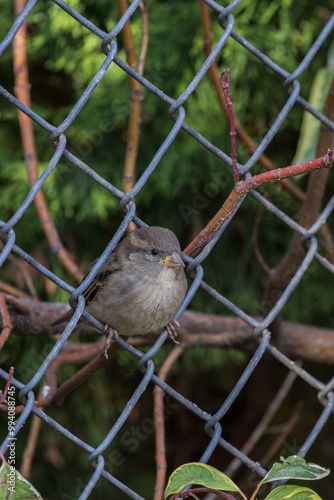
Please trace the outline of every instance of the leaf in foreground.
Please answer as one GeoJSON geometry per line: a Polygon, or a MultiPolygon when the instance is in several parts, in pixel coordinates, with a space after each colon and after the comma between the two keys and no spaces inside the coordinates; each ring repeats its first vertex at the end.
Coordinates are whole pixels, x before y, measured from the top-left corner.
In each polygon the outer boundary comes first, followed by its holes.
{"type": "Polygon", "coordinates": [[[0,500],[42,500],[42,496],[38,492],[17,470],[13,470],[13,468],[6,463],[4,461],[0,468],[0,500]]]}
{"type": "Polygon", "coordinates": [[[199,485],[213,489],[232,492],[237,492],[245,498],[233,481],[227,476],[218,470],[206,464],[198,463],[189,463],[181,466],[172,473],[169,479],[164,495],[165,500],[169,496],[180,492],[187,486],[193,484],[199,485]]]}
{"type": "Polygon", "coordinates": [[[263,484],[279,480],[295,479],[310,480],[317,480],[327,476],[330,472],[330,470],[313,463],[308,463],[300,456],[295,455],[287,458],[281,463],[275,463],[271,469],[261,482],[263,484]]]}
{"type": "Polygon", "coordinates": [[[284,485],[276,488],[267,496],[265,500],[323,500],[319,495],[309,488],[292,485],[284,485]]]}

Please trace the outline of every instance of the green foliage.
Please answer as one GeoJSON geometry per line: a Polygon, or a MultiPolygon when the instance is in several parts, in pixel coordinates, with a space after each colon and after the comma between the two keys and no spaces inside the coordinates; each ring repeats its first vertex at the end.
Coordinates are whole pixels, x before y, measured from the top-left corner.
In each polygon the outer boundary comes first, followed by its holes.
{"type": "Polygon", "coordinates": [[[14,466],[9,465],[6,463],[2,463],[0,470],[0,500],[42,500],[42,497],[29,481],[28,481],[16,470],[14,466]]]}
{"type": "MultiPolygon", "coordinates": [[[[215,490],[227,492],[237,492],[245,500],[247,500],[245,496],[231,479],[223,473],[209,465],[201,463],[188,463],[179,467],[173,472],[168,481],[164,494],[164,499],[173,496],[176,500],[187,485],[197,485],[204,486],[208,491],[215,490]]],[[[255,500],[257,492],[263,484],[275,482],[279,480],[299,479],[308,480],[317,480],[327,476],[331,471],[313,463],[307,463],[302,457],[294,455],[287,458],[281,463],[275,463],[271,469],[258,485],[250,499],[255,500]]],[[[322,500],[312,489],[291,485],[278,486],[267,495],[265,500],[281,500],[285,499],[302,500],[322,500]]],[[[190,491],[182,493],[182,498],[193,497],[191,493],[192,487],[190,491]]],[[[226,498],[235,498],[226,494],[226,498]]]]}
{"type": "Polygon", "coordinates": [[[304,458],[297,456],[291,456],[280,463],[275,463],[260,484],[264,484],[281,480],[293,479],[308,480],[317,480],[327,476],[331,471],[313,463],[307,463],[304,458]]]}
{"type": "MultiPolygon", "coordinates": [[[[321,124],[314,116],[305,112],[303,119],[300,136],[296,153],[292,163],[295,164],[310,160],[316,156],[316,155],[321,124]]],[[[312,106],[319,111],[323,111],[324,104],[334,77],[334,70],[332,66],[330,69],[326,68],[319,70],[315,77],[310,96],[309,101],[312,106]]],[[[330,49],[333,53],[334,46],[330,49]]]]}
{"type": "Polygon", "coordinates": [[[230,492],[237,492],[242,494],[238,487],[224,474],[213,467],[206,464],[198,463],[189,463],[179,467],[179,468],[175,470],[169,479],[164,495],[165,499],[172,495],[179,493],[188,485],[193,484],[205,486],[217,490],[222,490],[230,492]]]}

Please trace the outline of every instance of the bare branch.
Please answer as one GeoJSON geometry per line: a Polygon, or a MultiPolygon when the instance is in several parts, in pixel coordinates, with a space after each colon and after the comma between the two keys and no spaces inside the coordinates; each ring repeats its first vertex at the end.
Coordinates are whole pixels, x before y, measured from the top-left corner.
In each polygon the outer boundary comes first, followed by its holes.
{"type": "MultiPolygon", "coordinates": [[[[63,266],[73,277],[78,283],[82,280],[83,274],[63,246],[52,218],[42,189],[40,189],[36,195],[34,201],[36,211],[52,252],[63,266]]],[[[31,108],[30,86],[27,63],[27,50],[26,45],[27,35],[26,31],[27,25],[25,21],[14,38],[14,45],[13,60],[15,80],[15,92],[19,100],[28,107],[31,108]]],[[[35,143],[33,127],[31,119],[19,110],[19,121],[25,160],[30,186],[34,185],[38,177],[38,161],[35,143]]],[[[21,13],[25,5],[25,0],[15,0],[15,12],[17,17],[21,13]]]]}
{"type": "Polygon", "coordinates": [[[334,162],[333,156],[334,154],[334,149],[330,149],[326,155],[307,162],[266,172],[256,175],[236,184],[233,190],[224,203],[222,207],[207,225],[187,247],[184,252],[193,257],[199,253],[213,237],[218,231],[225,221],[229,219],[239,207],[245,195],[252,190],[269,183],[274,182],[291,177],[307,173],[324,168],[329,168],[333,166],[334,162]]]}
{"type": "MultiPolygon", "coordinates": [[[[235,347],[251,353],[258,345],[253,336],[253,329],[240,318],[229,316],[223,316],[186,310],[179,320],[181,328],[178,338],[182,347],[189,348],[197,346],[206,346],[235,347]]],[[[334,330],[291,322],[283,321],[274,344],[285,354],[294,358],[300,358],[320,363],[334,364],[334,330]]],[[[40,302],[30,299],[17,299],[6,295],[6,302],[15,334],[26,335],[53,335],[59,332],[59,327],[51,326],[51,322],[69,310],[67,304],[40,302]]],[[[152,344],[156,338],[153,334],[140,337],[128,337],[127,341],[132,345],[141,346],[152,344]]],[[[96,336],[96,332],[87,324],[81,321],[76,328],[76,333],[91,334],[96,336]]],[[[0,318],[0,328],[2,323],[0,318]]]]}

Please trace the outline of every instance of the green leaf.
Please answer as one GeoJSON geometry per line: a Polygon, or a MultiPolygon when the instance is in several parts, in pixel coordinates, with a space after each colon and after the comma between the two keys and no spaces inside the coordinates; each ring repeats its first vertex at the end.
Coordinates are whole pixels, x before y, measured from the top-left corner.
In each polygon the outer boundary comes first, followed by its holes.
{"type": "Polygon", "coordinates": [[[42,500],[42,496],[38,492],[14,467],[5,462],[4,461],[0,468],[0,500],[42,500]]]}
{"type": "MultiPolygon", "coordinates": [[[[292,164],[296,164],[313,159],[316,155],[319,134],[320,130],[321,122],[308,112],[305,110],[303,117],[302,125],[296,153],[292,161],[292,164]]],[[[318,111],[322,112],[329,89],[334,76],[334,69],[321,68],[317,73],[313,83],[309,99],[311,105],[318,111]]]]}
{"type": "Polygon", "coordinates": [[[224,474],[218,470],[206,464],[198,463],[189,463],[181,466],[174,471],[170,477],[164,493],[165,500],[169,496],[180,492],[188,485],[195,484],[218,490],[233,492],[237,492],[245,498],[237,486],[224,474]]]}
{"type": "Polygon", "coordinates": [[[271,469],[261,482],[263,484],[279,480],[293,479],[312,480],[317,480],[327,476],[330,472],[330,470],[313,463],[307,463],[302,457],[294,455],[296,456],[291,456],[284,460],[283,463],[275,463],[271,469]]]}
{"type": "Polygon", "coordinates": [[[320,496],[312,490],[308,488],[292,485],[284,485],[276,488],[267,496],[265,500],[322,500],[320,496]]]}

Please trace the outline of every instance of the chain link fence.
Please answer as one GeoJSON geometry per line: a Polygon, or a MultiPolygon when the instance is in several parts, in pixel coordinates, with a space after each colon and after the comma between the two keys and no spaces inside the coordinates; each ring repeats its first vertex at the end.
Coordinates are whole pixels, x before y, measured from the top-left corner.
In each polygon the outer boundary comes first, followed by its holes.
{"type": "MultiPolygon", "coordinates": [[[[91,183],[97,183],[118,199],[120,208],[125,214],[124,220],[106,248],[101,258],[105,258],[119,241],[131,221],[141,226],[144,222],[136,214],[135,198],[149,179],[153,179],[163,157],[179,133],[185,133],[205,149],[207,155],[214,155],[222,160],[225,169],[231,170],[230,152],[221,150],[187,122],[185,105],[209,70],[213,62],[223,55],[227,40],[232,39],[261,62],[263,66],[281,78],[282,88],[286,90],[286,103],[273,119],[272,124],[245,164],[239,166],[240,176],[250,176],[254,167],[294,108],[300,106],[310,113],[326,128],[334,132],[334,123],[320,111],[315,109],[303,96],[299,79],[319,52],[330,35],[334,26],[334,15],[328,19],[305,57],[292,72],[288,72],[238,33],[235,11],[241,0],[235,0],[225,7],[212,0],[205,1],[221,30],[221,36],[198,71],[178,98],[174,99],[167,95],[147,77],[139,73],[119,56],[118,37],[140,7],[140,0],[134,0],[108,34],[62,0],[52,0],[56,5],[101,40],[101,48],[105,55],[104,62],[64,121],[56,127],[20,101],[7,89],[0,86],[1,97],[34,121],[37,127],[49,132],[55,151],[49,163],[9,221],[0,221],[0,232],[3,245],[0,254],[0,264],[4,263],[12,252],[46,277],[71,294],[70,303],[76,307],[73,317],[29,382],[25,384],[14,378],[12,384],[19,392],[19,400],[24,407],[16,422],[14,435],[11,431],[2,442],[1,451],[6,454],[14,437],[20,440],[21,427],[35,415],[80,450],[93,470],[80,493],[80,499],[94,497],[96,485],[102,478],[120,491],[125,498],[141,499],[141,495],[111,473],[104,453],[121,430],[139,399],[152,384],[162,389],[166,395],[197,417],[207,436],[207,445],[197,460],[206,463],[219,446],[228,454],[262,477],[267,472],[260,464],[249,458],[247,451],[239,449],[225,438],[223,420],[258,365],[269,355],[306,382],[319,399],[319,418],[296,453],[305,456],[313,444],[322,439],[320,435],[333,411],[334,399],[333,389],[334,379],[320,380],[289,358],[271,339],[269,329],[314,261],[328,272],[334,274],[334,264],[318,250],[319,230],[329,218],[334,206],[334,197],[330,199],[313,225],[307,230],[286,213],[256,191],[251,191],[242,201],[250,197],[280,220],[289,229],[302,236],[306,254],[291,275],[280,296],[268,313],[260,318],[252,317],[204,281],[203,261],[208,258],[214,245],[228,227],[229,220],[223,224],[216,235],[194,259],[184,256],[187,262],[191,285],[176,318],[179,318],[200,287],[249,327],[258,343],[256,349],[234,388],[213,415],[189,400],[156,374],[154,357],[166,341],[167,333],[163,332],[146,353],[121,338],[117,339],[119,347],[138,360],[138,369],[143,373],[141,381],[103,441],[97,445],[84,441],[34,404],[37,397],[36,390],[53,361],[63,348],[84,309],[83,286],[74,288],[44,266],[15,243],[15,228],[50,175],[54,174],[61,159],[66,159],[75,169],[79,169],[90,177],[91,183]],[[151,93],[166,104],[166,119],[171,120],[172,128],[132,189],[126,194],[100,175],[67,148],[66,130],[72,125],[98,85],[103,85],[103,77],[108,72],[113,72],[116,68],[130,76],[142,85],[146,92],[151,93]]],[[[0,45],[0,58],[11,46],[15,36],[36,5],[38,0],[29,0],[0,45]]],[[[9,373],[0,368],[0,377],[8,381],[9,373]]],[[[150,8],[156,8],[153,1],[150,8]]]]}

